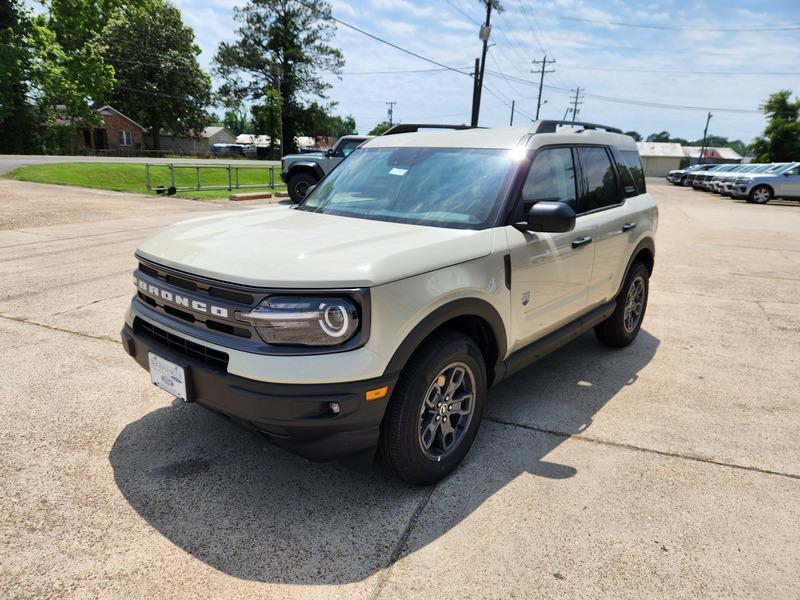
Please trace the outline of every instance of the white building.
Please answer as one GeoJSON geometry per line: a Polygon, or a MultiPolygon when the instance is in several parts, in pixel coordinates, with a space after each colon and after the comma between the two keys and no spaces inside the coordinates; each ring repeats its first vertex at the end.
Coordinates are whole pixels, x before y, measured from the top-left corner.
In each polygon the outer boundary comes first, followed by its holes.
{"type": "Polygon", "coordinates": [[[641,160],[645,176],[662,177],[666,175],[668,171],[681,168],[681,164],[685,157],[681,144],[677,143],[645,142],[637,142],[637,145],[641,160]]]}

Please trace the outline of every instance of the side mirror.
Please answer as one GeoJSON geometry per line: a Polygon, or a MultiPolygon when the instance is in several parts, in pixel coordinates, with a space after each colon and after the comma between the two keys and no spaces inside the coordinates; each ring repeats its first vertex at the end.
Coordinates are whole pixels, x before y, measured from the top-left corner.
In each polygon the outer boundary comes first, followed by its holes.
{"type": "Polygon", "coordinates": [[[560,233],[571,231],[575,225],[576,216],[574,210],[568,205],[562,202],[544,201],[540,201],[532,205],[528,214],[526,222],[515,223],[515,225],[518,229],[537,232],[560,233]]]}
{"type": "Polygon", "coordinates": [[[325,156],[329,158],[333,156],[333,149],[330,148],[326,150],[325,155],[325,156]]]}

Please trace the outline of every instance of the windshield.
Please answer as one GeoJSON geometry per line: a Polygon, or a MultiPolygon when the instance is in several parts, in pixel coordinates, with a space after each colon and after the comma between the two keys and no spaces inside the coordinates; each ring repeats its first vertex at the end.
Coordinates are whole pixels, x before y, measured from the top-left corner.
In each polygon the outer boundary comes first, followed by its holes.
{"type": "Polygon", "coordinates": [[[479,229],[492,225],[502,195],[517,162],[508,150],[452,148],[363,148],[355,151],[323,180],[304,201],[299,208],[305,211],[384,221],[391,221],[441,227],[479,229]]]}

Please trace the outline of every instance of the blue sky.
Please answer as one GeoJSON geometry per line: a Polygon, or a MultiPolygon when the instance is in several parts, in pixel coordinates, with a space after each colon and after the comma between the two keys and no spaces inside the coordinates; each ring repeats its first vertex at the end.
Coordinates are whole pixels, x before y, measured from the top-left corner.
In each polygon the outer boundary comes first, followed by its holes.
{"type": "MultiPolygon", "coordinates": [[[[678,110],[611,101],[607,98],[690,106],[755,110],[769,93],[787,87],[800,96],[800,75],[784,73],[800,73],[800,30],[763,32],[707,31],[702,28],[772,27],[800,22],[798,1],[684,0],[637,1],[627,0],[502,0],[506,11],[493,17],[492,45],[487,62],[486,84],[495,95],[484,92],[480,124],[487,126],[508,125],[512,98],[519,109],[514,124],[525,124],[536,111],[536,85],[501,78],[501,74],[533,82],[531,60],[546,53],[556,59],[555,73],[546,75],[544,83],[559,89],[545,88],[541,118],[563,118],[572,89],[579,86],[586,91],[579,118],[635,130],[645,135],[663,129],[683,138],[701,138],[706,115],[704,110],[678,110]],[[687,28],[692,30],[643,29],[567,20],[563,17],[687,28]]],[[[395,120],[410,122],[469,122],[472,79],[461,74],[447,71],[383,74],[363,74],[378,71],[411,71],[437,68],[339,25],[334,44],[341,48],[347,62],[341,79],[331,76],[331,99],[338,102],[337,113],[354,115],[359,129],[367,130],[386,117],[386,101],[396,101],[395,120]]],[[[336,17],[446,65],[470,70],[480,52],[477,24],[484,14],[481,0],[331,0],[336,17]]],[[[233,7],[243,2],[234,0],[175,0],[187,23],[193,27],[202,50],[201,61],[208,68],[218,43],[234,39],[233,7]]],[[[759,113],[712,110],[711,133],[749,141],[763,130],[764,120],[759,113]]]]}

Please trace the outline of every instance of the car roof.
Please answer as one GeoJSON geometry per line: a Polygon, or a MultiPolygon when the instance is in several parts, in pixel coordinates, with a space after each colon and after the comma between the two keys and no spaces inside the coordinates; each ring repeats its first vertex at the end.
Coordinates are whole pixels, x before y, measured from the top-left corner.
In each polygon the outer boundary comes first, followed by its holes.
{"type": "Polygon", "coordinates": [[[463,148],[512,149],[520,146],[531,147],[549,144],[592,144],[613,145],[622,150],[637,150],[635,141],[628,135],[599,130],[564,127],[551,133],[535,133],[537,126],[536,121],[531,128],[522,127],[475,128],[459,130],[425,130],[413,133],[406,133],[375,137],[365,143],[363,147],[372,148],[422,147],[463,148]]]}

